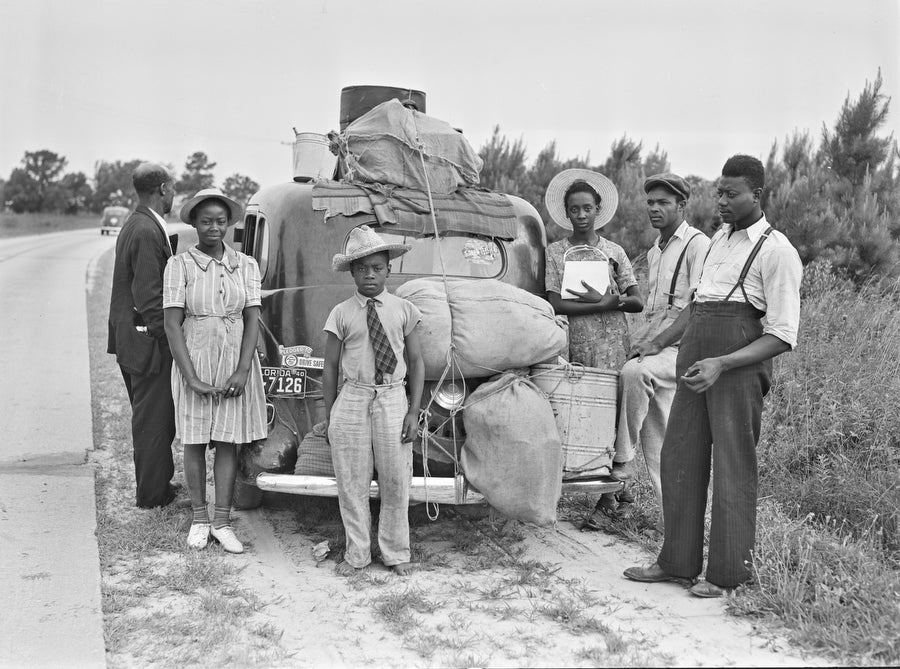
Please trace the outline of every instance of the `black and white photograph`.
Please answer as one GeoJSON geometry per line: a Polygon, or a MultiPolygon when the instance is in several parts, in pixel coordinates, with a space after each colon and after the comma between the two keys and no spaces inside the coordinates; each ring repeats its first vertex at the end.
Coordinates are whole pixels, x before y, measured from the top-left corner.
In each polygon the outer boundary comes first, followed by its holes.
{"type": "Polygon", "coordinates": [[[900,663],[900,5],[896,0],[481,0],[0,0],[0,668],[276,667],[280,668],[757,667],[896,666],[900,663]]]}

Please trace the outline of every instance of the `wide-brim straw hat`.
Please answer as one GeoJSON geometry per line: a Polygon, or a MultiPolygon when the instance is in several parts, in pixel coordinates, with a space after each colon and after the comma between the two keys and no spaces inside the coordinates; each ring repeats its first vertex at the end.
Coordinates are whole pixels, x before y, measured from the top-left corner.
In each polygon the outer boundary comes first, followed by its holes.
{"type": "Polygon", "coordinates": [[[374,253],[387,252],[391,261],[412,249],[411,245],[396,243],[388,243],[369,226],[363,225],[351,230],[346,246],[346,253],[339,253],[334,255],[332,265],[334,271],[349,271],[353,261],[363,258],[374,253]]]}
{"type": "Polygon", "coordinates": [[[554,222],[563,229],[572,230],[573,228],[566,214],[565,199],[565,193],[572,184],[581,181],[585,182],[595,190],[601,198],[600,209],[594,223],[594,230],[599,229],[606,225],[614,216],[618,205],[618,193],[614,184],[605,176],[592,170],[573,168],[562,171],[554,176],[547,188],[545,195],[545,202],[548,213],[554,222]]]}
{"type": "Polygon", "coordinates": [[[217,188],[207,188],[199,191],[191,198],[184,203],[180,211],[180,218],[184,223],[191,224],[190,215],[193,210],[204,201],[208,199],[216,199],[221,201],[229,210],[229,226],[235,224],[239,219],[242,213],[242,207],[237,201],[225,195],[222,191],[217,188]]]}

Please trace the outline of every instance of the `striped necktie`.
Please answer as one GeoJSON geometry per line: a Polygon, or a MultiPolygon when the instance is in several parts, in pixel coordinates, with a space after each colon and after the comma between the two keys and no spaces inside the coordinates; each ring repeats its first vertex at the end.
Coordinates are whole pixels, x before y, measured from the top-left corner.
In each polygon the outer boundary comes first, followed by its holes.
{"type": "Polygon", "coordinates": [[[375,384],[382,384],[384,374],[393,373],[396,368],[397,360],[376,310],[376,300],[369,298],[367,302],[367,321],[369,336],[373,348],[375,359],[375,384]]]}

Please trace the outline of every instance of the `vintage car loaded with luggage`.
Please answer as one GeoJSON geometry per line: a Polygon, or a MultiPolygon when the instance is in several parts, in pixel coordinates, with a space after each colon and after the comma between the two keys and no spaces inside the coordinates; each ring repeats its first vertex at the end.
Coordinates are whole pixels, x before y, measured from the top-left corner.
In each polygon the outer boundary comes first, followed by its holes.
{"type": "MultiPolygon", "coordinates": [[[[409,501],[453,504],[490,503],[509,516],[542,523],[553,521],[559,492],[616,492],[623,484],[605,478],[611,461],[615,416],[615,372],[587,369],[587,376],[606,379],[599,383],[579,383],[586,371],[565,363],[566,329],[543,298],[545,228],[536,210],[522,199],[478,188],[480,160],[459,131],[425,113],[424,92],[376,86],[355,86],[342,90],[339,134],[296,133],[293,180],[259,190],[248,203],[242,224],[235,229],[235,244],[258,261],[262,277],[261,333],[259,347],[269,403],[270,437],[243,450],[235,504],[246,509],[261,504],[264,492],[337,496],[328,446],[320,428],[324,415],[321,380],[325,340],[322,328],[330,309],[355,290],[350,275],[331,271],[332,254],[343,251],[351,228],[369,224],[388,241],[413,245],[409,253],[393,262],[387,288],[417,305],[423,314],[421,334],[426,362],[426,385],[419,436],[414,444],[414,478],[409,501]],[[522,507],[515,492],[546,502],[522,507]],[[492,393],[478,390],[490,380],[492,393]]],[[[379,495],[375,480],[371,496],[379,495]]]]}

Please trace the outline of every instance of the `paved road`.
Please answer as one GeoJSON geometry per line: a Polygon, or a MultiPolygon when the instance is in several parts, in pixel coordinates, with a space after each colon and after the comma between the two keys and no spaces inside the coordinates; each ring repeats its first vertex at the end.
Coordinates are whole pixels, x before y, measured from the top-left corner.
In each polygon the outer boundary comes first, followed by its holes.
{"type": "Polygon", "coordinates": [[[0,240],[0,422],[3,437],[0,452],[0,666],[105,666],[97,543],[93,467],[84,463],[93,444],[84,278],[90,262],[115,244],[115,237],[101,236],[96,229],[0,240]]]}

